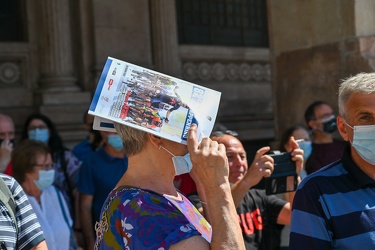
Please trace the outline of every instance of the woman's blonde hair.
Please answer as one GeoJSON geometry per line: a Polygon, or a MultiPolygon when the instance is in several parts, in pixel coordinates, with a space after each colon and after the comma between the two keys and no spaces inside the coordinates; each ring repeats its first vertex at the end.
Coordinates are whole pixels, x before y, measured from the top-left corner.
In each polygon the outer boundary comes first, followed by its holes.
{"type": "Polygon", "coordinates": [[[132,128],[132,127],[117,123],[115,123],[115,129],[122,139],[124,145],[124,149],[127,156],[135,155],[141,152],[147,140],[147,133],[143,131],[136,129],[132,128]]]}

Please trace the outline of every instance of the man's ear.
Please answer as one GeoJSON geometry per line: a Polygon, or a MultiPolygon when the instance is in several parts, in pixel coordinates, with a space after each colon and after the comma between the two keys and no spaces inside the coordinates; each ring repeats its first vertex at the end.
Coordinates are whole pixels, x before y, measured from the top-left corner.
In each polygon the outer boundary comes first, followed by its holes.
{"type": "Polygon", "coordinates": [[[308,127],[312,129],[315,129],[315,124],[314,120],[310,120],[309,122],[308,120],[308,127]]]}
{"type": "Polygon", "coordinates": [[[336,121],[338,130],[340,134],[345,141],[348,141],[349,139],[348,130],[347,132],[348,127],[345,122],[344,118],[340,117],[342,116],[337,116],[337,117],[336,121]]]}

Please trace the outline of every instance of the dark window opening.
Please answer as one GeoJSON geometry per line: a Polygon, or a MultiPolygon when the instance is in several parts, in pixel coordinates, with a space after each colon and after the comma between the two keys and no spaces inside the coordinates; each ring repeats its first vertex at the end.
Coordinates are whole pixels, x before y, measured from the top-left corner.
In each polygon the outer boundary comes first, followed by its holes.
{"type": "Polygon", "coordinates": [[[0,0],[0,42],[20,42],[28,40],[27,39],[26,20],[25,1],[23,0],[0,0]]]}
{"type": "Polygon", "coordinates": [[[176,7],[178,27],[178,36],[180,44],[215,45],[234,46],[269,47],[267,15],[267,8],[265,0],[176,0],[176,7]]]}

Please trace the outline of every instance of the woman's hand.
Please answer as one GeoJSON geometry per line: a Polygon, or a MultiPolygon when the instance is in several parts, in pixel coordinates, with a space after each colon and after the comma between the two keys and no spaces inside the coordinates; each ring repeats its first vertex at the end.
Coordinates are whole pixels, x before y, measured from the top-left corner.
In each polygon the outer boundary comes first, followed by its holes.
{"type": "Polygon", "coordinates": [[[214,188],[220,185],[228,182],[229,171],[228,160],[227,161],[225,146],[215,141],[213,141],[209,138],[203,138],[199,144],[196,137],[197,127],[194,123],[189,129],[188,140],[188,148],[193,166],[192,170],[190,173],[192,177],[197,184],[202,184],[206,187],[214,188]]]}
{"type": "Polygon", "coordinates": [[[303,157],[304,151],[301,149],[296,141],[293,136],[291,136],[289,142],[291,156],[293,161],[295,161],[296,165],[296,170],[298,177],[303,169],[304,163],[304,159],[303,157]]]}

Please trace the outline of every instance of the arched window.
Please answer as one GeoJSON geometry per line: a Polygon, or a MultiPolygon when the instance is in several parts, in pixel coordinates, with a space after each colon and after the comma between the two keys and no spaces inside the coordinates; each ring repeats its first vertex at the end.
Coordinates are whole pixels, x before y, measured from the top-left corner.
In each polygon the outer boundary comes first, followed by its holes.
{"type": "Polygon", "coordinates": [[[266,0],[176,0],[179,43],[184,44],[211,45],[237,46],[258,47],[269,47],[266,0]]]}
{"type": "Polygon", "coordinates": [[[25,4],[25,0],[0,0],[0,42],[18,42],[27,41],[26,17],[25,4]]]}

